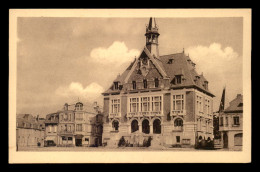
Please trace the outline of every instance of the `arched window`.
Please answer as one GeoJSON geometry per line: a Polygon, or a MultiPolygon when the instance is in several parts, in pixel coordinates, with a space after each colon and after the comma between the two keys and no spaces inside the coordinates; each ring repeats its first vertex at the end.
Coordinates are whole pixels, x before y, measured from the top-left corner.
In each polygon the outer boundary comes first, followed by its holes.
{"type": "Polygon", "coordinates": [[[161,132],[161,121],[159,119],[155,119],[153,123],[153,133],[158,134],[162,133],[161,132]]]}
{"type": "Polygon", "coordinates": [[[174,126],[177,127],[183,126],[183,120],[179,118],[177,118],[174,122],[174,126]]]}
{"type": "Polygon", "coordinates": [[[144,121],[143,119],[142,126],[142,132],[146,134],[149,134],[150,133],[150,129],[149,122],[146,118],[144,121]]]}
{"type": "Polygon", "coordinates": [[[119,122],[115,120],[112,122],[112,126],[114,131],[118,131],[119,127],[119,122]]]}
{"type": "Polygon", "coordinates": [[[137,120],[133,120],[131,123],[131,131],[132,133],[138,130],[139,130],[138,121],[137,120]]]}

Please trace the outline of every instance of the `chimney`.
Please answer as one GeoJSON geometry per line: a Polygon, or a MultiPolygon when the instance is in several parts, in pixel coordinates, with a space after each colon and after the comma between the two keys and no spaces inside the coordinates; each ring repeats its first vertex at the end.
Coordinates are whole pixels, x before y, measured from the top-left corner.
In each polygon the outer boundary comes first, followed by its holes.
{"type": "Polygon", "coordinates": [[[241,94],[237,94],[237,97],[241,97],[242,95],[241,94]]]}

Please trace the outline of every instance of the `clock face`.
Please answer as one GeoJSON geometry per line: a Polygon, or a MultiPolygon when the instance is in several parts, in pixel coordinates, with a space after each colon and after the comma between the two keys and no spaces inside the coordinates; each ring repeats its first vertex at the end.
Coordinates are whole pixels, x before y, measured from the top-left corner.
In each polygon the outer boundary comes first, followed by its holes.
{"type": "Polygon", "coordinates": [[[149,65],[148,59],[149,60],[146,56],[146,58],[142,58],[141,61],[140,66],[139,70],[140,69],[142,75],[145,76],[149,73],[149,68],[150,70],[149,65]]]}
{"type": "Polygon", "coordinates": [[[144,76],[145,76],[149,73],[149,69],[148,66],[143,66],[139,69],[141,70],[141,74],[144,76]]]}
{"type": "Polygon", "coordinates": [[[143,65],[147,65],[148,61],[147,57],[146,59],[145,57],[142,61],[143,65]]]}

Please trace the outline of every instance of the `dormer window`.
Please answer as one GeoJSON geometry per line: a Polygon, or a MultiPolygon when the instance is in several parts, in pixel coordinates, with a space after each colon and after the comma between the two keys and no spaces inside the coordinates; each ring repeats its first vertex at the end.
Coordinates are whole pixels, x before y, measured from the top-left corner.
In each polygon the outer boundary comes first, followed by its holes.
{"type": "Polygon", "coordinates": [[[172,64],[174,59],[169,59],[168,64],[172,64]]]}
{"type": "Polygon", "coordinates": [[[76,107],[76,110],[83,110],[83,104],[79,102],[78,102],[75,107],[76,107]]]}
{"type": "Polygon", "coordinates": [[[145,79],[143,80],[144,88],[147,88],[147,80],[145,79]]]}
{"type": "Polygon", "coordinates": [[[181,75],[176,75],[175,78],[175,83],[177,84],[181,84],[181,78],[182,80],[181,75]]]}
{"type": "Polygon", "coordinates": [[[117,90],[118,90],[119,86],[118,88],[118,82],[114,82],[114,89],[117,90]]]}
{"type": "Polygon", "coordinates": [[[156,88],[159,87],[159,82],[158,78],[155,78],[155,86],[156,88]]]}
{"type": "Polygon", "coordinates": [[[136,81],[132,81],[132,85],[134,90],[136,89],[136,81]]]}
{"type": "Polygon", "coordinates": [[[208,82],[206,81],[204,81],[204,87],[207,91],[208,87],[208,82]]]}

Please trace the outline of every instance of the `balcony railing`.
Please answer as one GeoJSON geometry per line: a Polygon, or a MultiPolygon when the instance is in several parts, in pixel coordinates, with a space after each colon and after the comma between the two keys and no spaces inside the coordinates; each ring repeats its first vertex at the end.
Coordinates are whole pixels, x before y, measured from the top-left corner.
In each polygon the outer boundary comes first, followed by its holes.
{"type": "Polygon", "coordinates": [[[60,134],[73,134],[73,131],[60,131],[60,134]]]}
{"type": "Polygon", "coordinates": [[[109,116],[111,118],[118,117],[122,116],[121,115],[120,111],[119,113],[110,113],[109,116]]]}
{"type": "Polygon", "coordinates": [[[173,131],[183,131],[183,126],[174,126],[173,131]]]}
{"type": "Polygon", "coordinates": [[[83,121],[83,118],[76,118],[77,121],[83,121]]]}
{"type": "Polygon", "coordinates": [[[128,112],[127,115],[128,117],[132,117],[139,116],[139,117],[146,116],[161,116],[162,115],[162,111],[147,111],[145,112],[128,112]]]}
{"type": "Polygon", "coordinates": [[[172,110],[172,116],[185,115],[186,115],[186,110],[172,110]]]}

